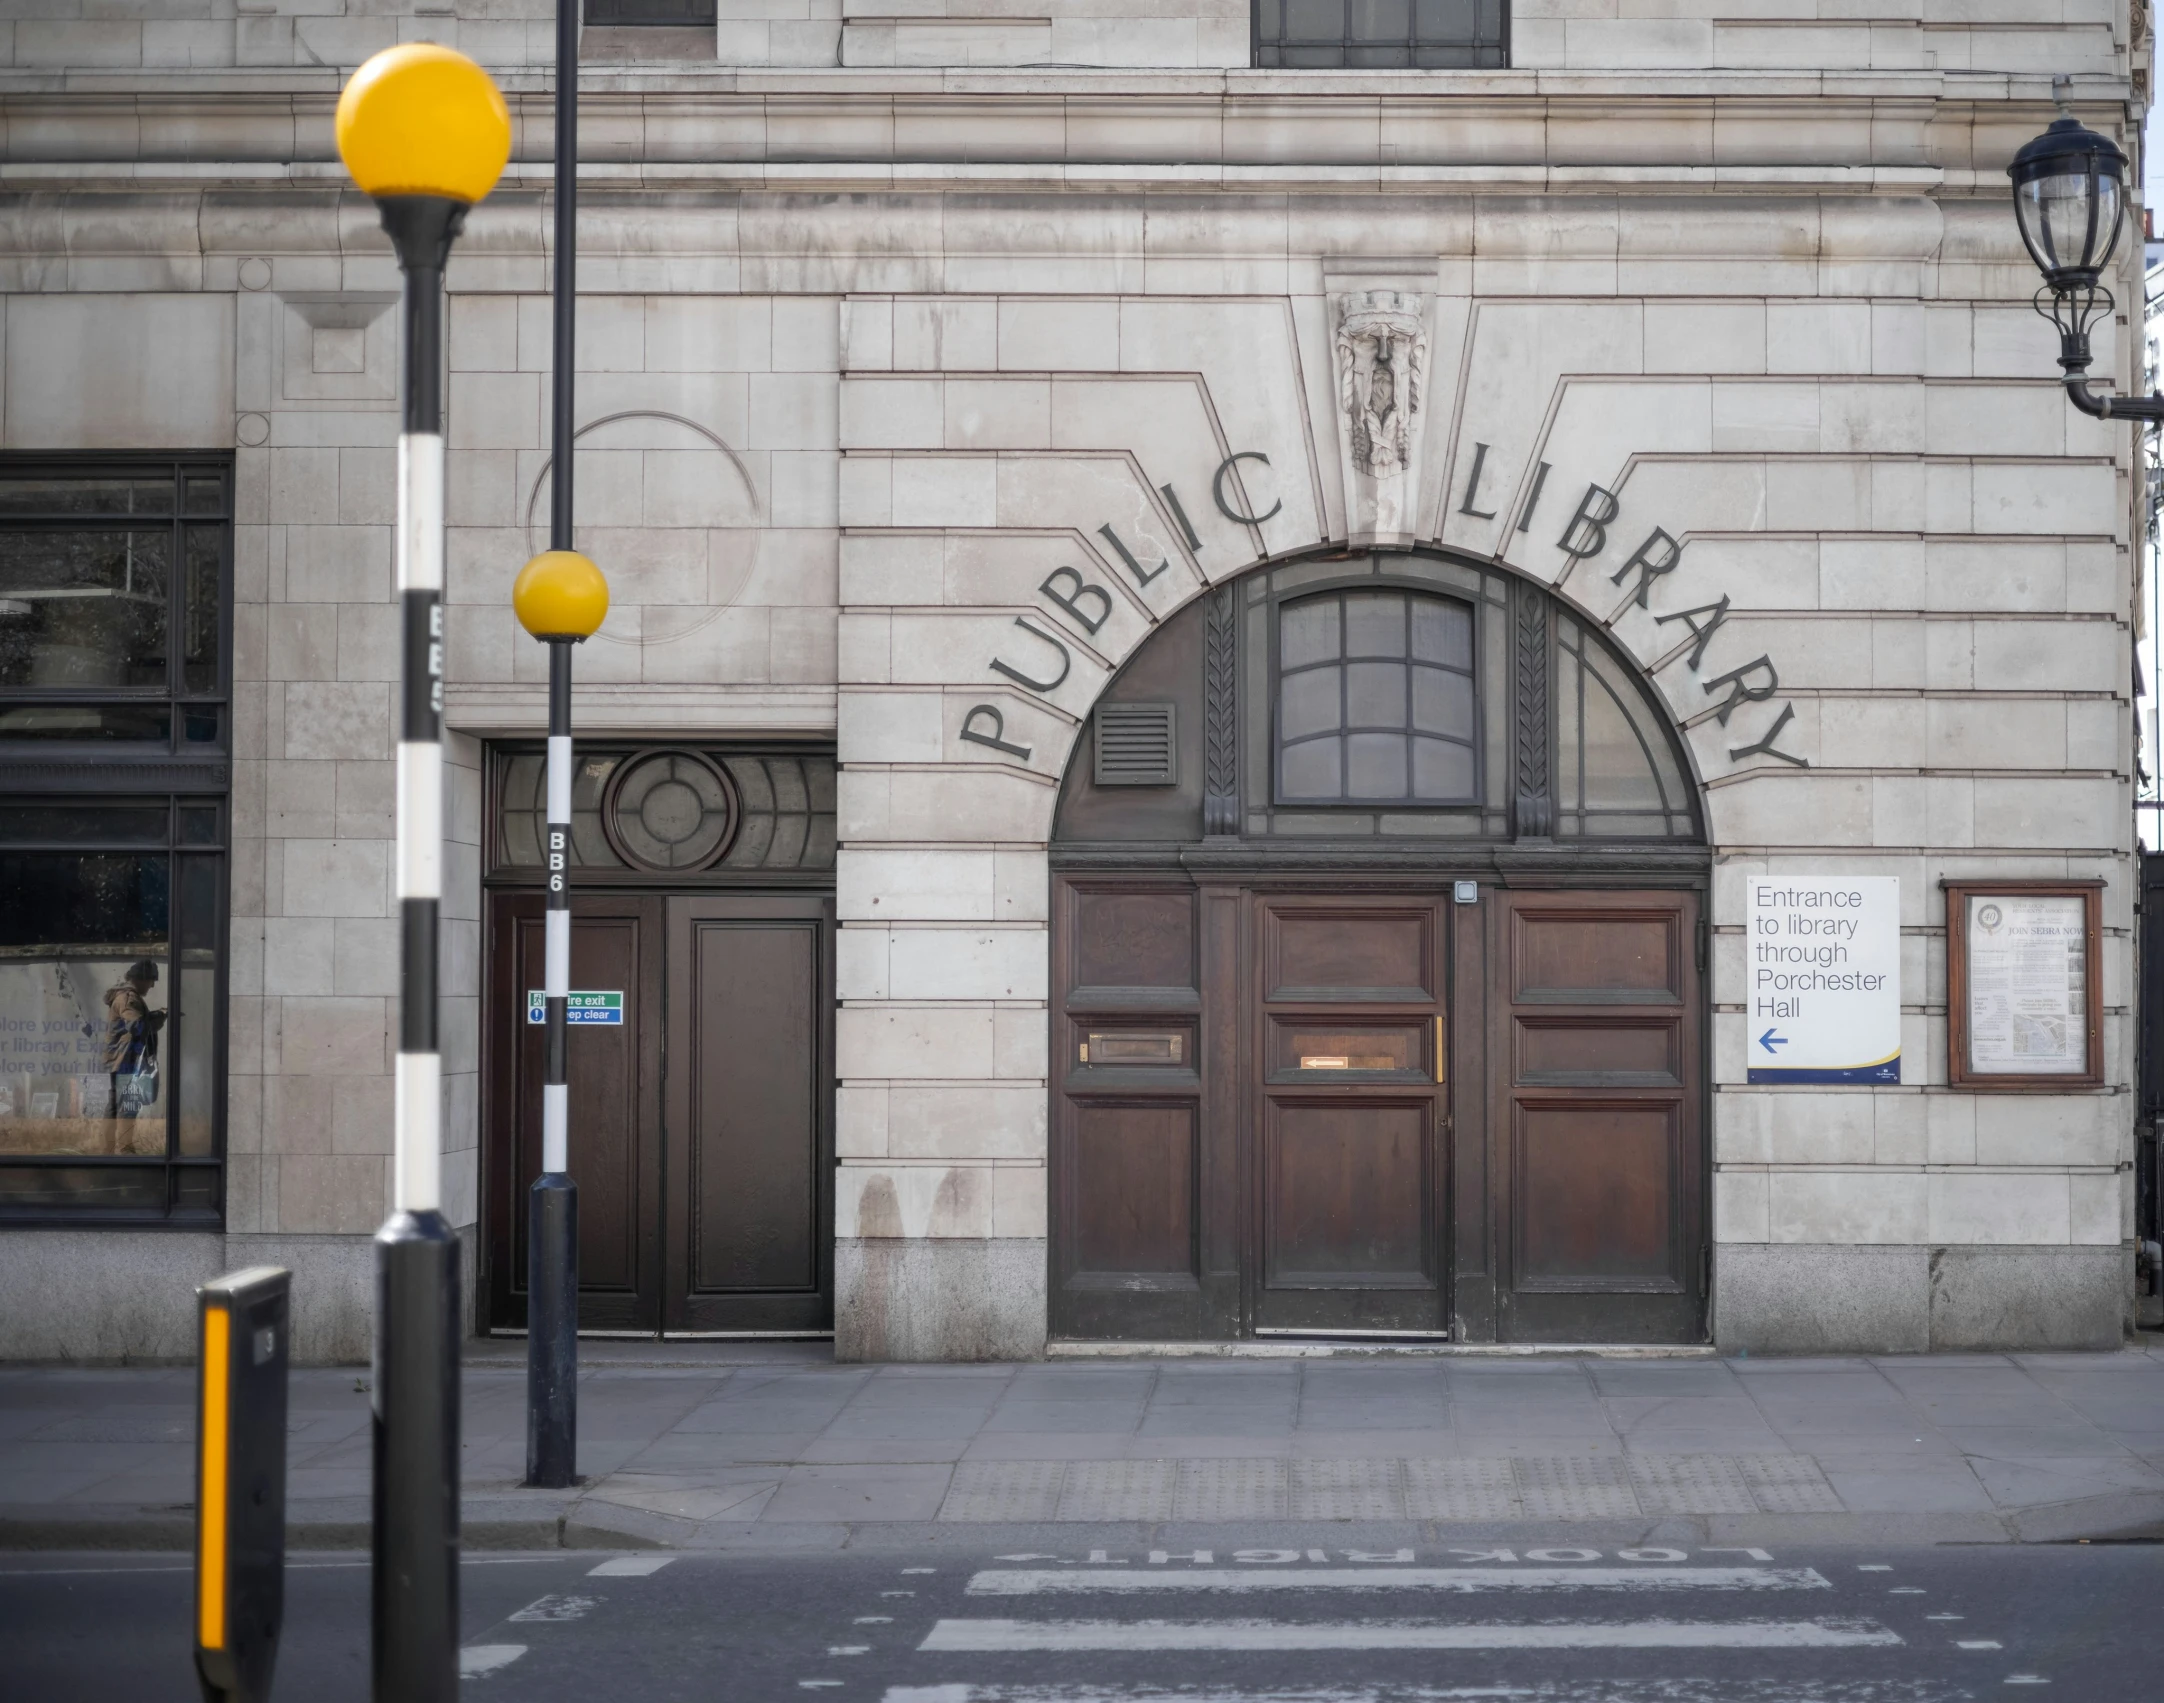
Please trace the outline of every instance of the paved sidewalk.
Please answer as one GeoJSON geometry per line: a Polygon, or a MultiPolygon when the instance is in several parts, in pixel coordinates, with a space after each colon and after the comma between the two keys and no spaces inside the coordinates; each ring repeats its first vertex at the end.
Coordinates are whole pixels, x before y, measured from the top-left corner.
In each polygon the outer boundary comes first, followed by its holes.
{"type": "MultiPolygon", "coordinates": [[[[1227,1360],[1109,1360],[978,1366],[839,1366],[821,1345],[587,1345],[581,1388],[581,1488],[561,1493],[522,1491],[524,1386],[522,1344],[474,1344],[464,1383],[467,1541],[488,1546],[817,1546],[983,1534],[987,1524],[1139,1534],[1328,1521],[1411,1534],[1588,1532],[1793,1541],[2020,1541],[2124,1533],[2164,1523],[2164,1342],[2117,1353],[1794,1359],[1411,1356],[1227,1360]]],[[[188,1542],[193,1492],[191,1370],[0,1368],[0,1547],[173,1546],[188,1542]]],[[[295,1547],[366,1543],[370,1446],[365,1372],[296,1371],[291,1392],[289,1508],[295,1547]]]]}

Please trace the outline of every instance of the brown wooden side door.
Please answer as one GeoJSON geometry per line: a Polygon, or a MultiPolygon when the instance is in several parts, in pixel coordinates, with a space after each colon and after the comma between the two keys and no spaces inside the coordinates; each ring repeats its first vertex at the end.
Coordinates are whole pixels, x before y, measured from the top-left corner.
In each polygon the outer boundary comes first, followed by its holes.
{"type": "Polygon", "coordinates": [[[1495,890],[1497,942],[1491,1004],[1491,1182],[1496,1243],[1500,1251],[1498,1326],[1502,1340],[1659,1343],[1703,1340],[1704,1157],[1697,894],[1688,892],[1536,892],[1495,890]]]}
{"type": "Polygon", "coordinates": [[[1434,893],[1263,892],[1254,902],[1253,1137],[1247,1269],[1255,1331],[1446,1334],[1447,1118],[1444,904],[1434,893]]]}
{"type": "MultiPolygon", "coordinates": [[[[572,988],[623,993],[621,1025],[576,1025],[569,1031],[569,1159],[579,1190],[580,1328],[601,1331],[658,1331],[662,1320],[661,1249],[657,1229],[663,1183],[660,1132],[662,1066],[663,908],[658,897],[580,895],[573,898],[572,988]]],[[[487,1316],[491,1328],[522,1329],[526,1324],[528,1192],[541,1167],[541,1092],[545,1063],[545,1027],[527,1020],[528,991],[543,987],[543,896],[537,892],[492,892],[487,896],[489,955],[482,1044],[484,1083],[482,1248],[487,1316]]]]}
{"type": "Polygon", "coordinates": [[[1175,1340],[1231,1337],[1240,1325],[1235,1173],[1204,1121],[1204,1078],[1216,1082],[1240,1049],[1234,1028],[1202,1002],[1220,958],[1229,977],[1237,960],[1237,904],[1220,904],[1179,878],[1075,875],[1056,881],[1051,1034],[1051,1325],[1056,1336],[1175,1340]]]}
{"type": "Polygon", "coordinates": [[[832,899],[823,895],[746,896],[715,894],[668,899],[666,1296],[661,1327],[670,1332],[824,1330],[832,1325],[832,899]]]}

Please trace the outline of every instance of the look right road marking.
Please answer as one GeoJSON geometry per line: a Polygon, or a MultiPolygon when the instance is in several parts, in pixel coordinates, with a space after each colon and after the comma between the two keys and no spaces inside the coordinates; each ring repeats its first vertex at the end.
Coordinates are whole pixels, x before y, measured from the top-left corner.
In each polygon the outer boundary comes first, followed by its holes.
{"type": "Polygon", "coordinates": [[[972,1596],[1026,1596],[1058,1593],[1175,1591],[1252,1592],[1326,1589],[1369,1591],[1409,1589],[1451,1593],[1584,1590],[1642,1592],[1688,1589],[1727,1591],[1831,1589],[1829,1582],[1813,1568],[1635,1566],[1627,1568],[1576,1567],[1315,1569],[1311,1568],[1073,1571],[987,1569],[972,1576],[966,1590],[972,1596]]]}

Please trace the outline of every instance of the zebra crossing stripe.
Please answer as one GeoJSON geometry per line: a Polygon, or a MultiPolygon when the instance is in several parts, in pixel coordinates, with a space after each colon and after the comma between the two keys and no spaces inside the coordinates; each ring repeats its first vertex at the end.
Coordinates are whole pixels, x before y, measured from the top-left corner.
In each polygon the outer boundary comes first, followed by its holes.
{"type": "Polygon", "coordinates": [[[1131,1593],[1157,1591],[1255,1592],[1326,1589],[1367,1591],[1418,1590],[1457,1594],[1496,1591],[1598,1590],[1619,1592],[1691,1589],[1722,1591],[1830,1589],[1829,1581],[1812,1568],[1720,1567],[1614,1567],[1488,1567],[1375,1567],[1356,1569],[1257,1567],[1230,1569],[1036,1569],[984,1570],[973,1575],[966,1589],[971,1596],[1021,1596],[1074,1593],[1131,1593]]]}
{"type": "Polygon", "coordinates": [[[1901,1645],[1900,1635],[1874,1622],[1855,1620],[1691,1622],[1653,1620],[1622,1622],[1454,1624],[1396,1621],[1295,1623],[1247,1620],[1203,1622],[1030,1621],[940,1619],[918,1647],[920,1652],[965,1653],[1163,1651],[1260,1652],[1408,1650],[1815,1649],[1901,1645]]]}

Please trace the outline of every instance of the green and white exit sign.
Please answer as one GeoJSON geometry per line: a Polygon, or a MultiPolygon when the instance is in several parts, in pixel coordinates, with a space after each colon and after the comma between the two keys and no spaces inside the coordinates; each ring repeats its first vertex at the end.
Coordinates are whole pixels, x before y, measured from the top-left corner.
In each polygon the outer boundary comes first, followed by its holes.
{"type": "MultiPolygon", "coordinates": [[[[571,1025],[621,1025],[624,1020],[624,994],[617,990],[571,991],[567,998],[567,1023],[571,1025]]],[[[546,1019],[546,998],[543,990],[528,990],[527,1022],[531,1025],[545,1024],[546,1019]]]]}

